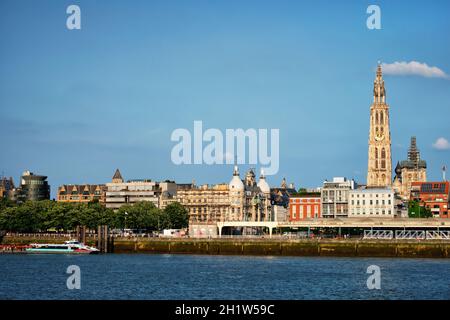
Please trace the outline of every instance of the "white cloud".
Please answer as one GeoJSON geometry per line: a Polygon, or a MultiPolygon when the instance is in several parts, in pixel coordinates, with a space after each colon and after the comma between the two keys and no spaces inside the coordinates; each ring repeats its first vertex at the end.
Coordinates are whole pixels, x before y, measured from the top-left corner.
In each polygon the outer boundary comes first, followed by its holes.
{"type": "Polygon", "coordinates": [[[450,142],[446,139],[442,137],[441,137],[437,139],[435,143],[433,143],[433,148],[440,150],[450,150],[450,142]]]}
{"type": "Polygon", "coordinates": [[[415,61],[406,62],[402,61],[403,62],[395,62],[390,64],[386,63],[382,63],[383,74],[398,75],[414,75],[426,77],[431,78],[441,78],[450,79],[449,75],[448,75],[442,70],[435,66],[431,67],[426,64],[427,63],[422,63],[415,61]]]}

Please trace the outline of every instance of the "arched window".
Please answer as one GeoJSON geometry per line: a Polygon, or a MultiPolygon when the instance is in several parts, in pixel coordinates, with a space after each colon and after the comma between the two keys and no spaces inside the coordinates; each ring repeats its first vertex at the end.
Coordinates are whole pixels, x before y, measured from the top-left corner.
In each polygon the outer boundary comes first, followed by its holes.
{"type": "Polygon", "coordinates": [[[384,159],[386,158],[386,153],[385,148],[382,148],[381,154],[381,158],[384,159]]]}
{"type": "Polygon", "coordinates": [[[379,119],[378,112],[376,112],[376,116],[375,119],[377,125],[379,123],[379,119]]]}
{"type": "Polygon", "coordinates": [[[378,169],[378,160],[375,160],[375,168],[378,169]]]}
{"type": "Polygon", "coordinates": [[[380,112],[380,123],[383,124],[384,123],[384,119],[383,112],[380,112]]]}
{"type": "Polygon", "coordinates": [[[375,158],[378,159],[378,149],[379,148],[375,147],[375,158]]]}
{"type": "Polygon", "coordinates": [[[381,160],[381,168],[384,169],[386,168],[386,162],[383,158],[383,160],[381,160]]]}

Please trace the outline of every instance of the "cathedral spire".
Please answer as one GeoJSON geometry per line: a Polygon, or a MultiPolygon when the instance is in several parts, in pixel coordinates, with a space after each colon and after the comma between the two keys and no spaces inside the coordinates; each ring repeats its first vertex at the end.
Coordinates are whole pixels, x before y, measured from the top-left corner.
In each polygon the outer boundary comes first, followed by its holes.
{"type": "Polygon", "coordinates": [[[417,164],[420,159],[420,152],[417,147],[416,141],[416,137],[414,135],[411,139],[410,146],[408,152],[408,160],[412,161],[415,164],[417,164]]]}
{"type": "Polygon", "coordinates": [[[391,186],[392,180],[391,141],[389,123],[389,107],[386,103],[385,98],[385,90],[384,81],[382,75],[382,64],[378,62],[373,90],[373,102],[370,109],[369,149],[368,156],[368,163],[367,186],[370,187],[386,187],[391,186]]]}
{"type": "Polygon", "coordinates": [[[373,92],[374,98],[374,103],[385,103],[385,93],[384,81],[382,75],[382,69],[380,61],[379,60],[377,68],[376,77],[374,81],[374,88],[373,92]]]}
{"type": "Polygon", "coordinates": [[[381,63],[382,62],[378,61],[377,68],[377,79],[383,78],[382,77],[382,72],[381,63]]]}

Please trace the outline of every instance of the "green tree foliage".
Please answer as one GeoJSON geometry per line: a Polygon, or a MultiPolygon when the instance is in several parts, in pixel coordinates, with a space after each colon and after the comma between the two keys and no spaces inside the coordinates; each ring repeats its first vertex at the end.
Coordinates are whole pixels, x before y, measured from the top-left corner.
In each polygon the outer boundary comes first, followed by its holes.
{"type": "Polygon", "coordinates": [[[163,213],[164,219],[163,224],[164,228],[171,229],[177,229],[186,228],[188,225],[188,213],[187,209],[183,207],[180,203],[176,202],[170,204],[165,208],[163,213]]]}
{"type": "Polygon", "coordinates": [[[14,202],[13,202],[6,198],[2,197],[0,197],[0,211],[8,207],[12,207],[14,206],[14,202]]]}
{"type": "Polygon", "coordinates": [[[125,205],[120,208],[116,214],[116,227],[121,228],[139,229],[152,230],[156,230],[158,227],[158,222],[161,218],[161,212],[153,203],[149,202],[139,202],[132,205],[125,205]]]}
{"type": "Polygon", "coordinates": [[[113,214],[112,210],[105,208],[98,203],[80,204],[57,202],[47,200],[42,201],[28,201],[22,204],[10,206],[0,207],[0,230],[20,232],[36,232],[50,230],[62,231],[73,230],[79,225],[87,226],[90,229],[95,229],[101,224],[112,225],[113,214]]]}
{"type": "Polygon", "coordinates": [[[50,201],[51,200],[39,201],[29,201],[22,204],[16,204],[2,200],[0,203],[0,230],[16,232],[70,231],[76,229],[77,226],[85,226],[89,229],[96,230],[99,225],[107,225],[113,228],[125,228],[145,230],[149,231],[156,230],[161,230],[165,228],[183,228],[188,226],[188,213],[186,209],[178,203],[174,203],[168,206],[163,210],[156,208],[154,204],[150,202],[140,202],[133,205],[124,205],[119,210],[115,211],[106,208],[98,202],[85,203],[81,204],[50,201]]]}
{"type": "Polygon", "coordinates": [[[431,210],[425,207],[421,206],[420,205],[418,201],[414,200],[409,202],[408,207],[408,216],[411,218],[429,218],[433,216],[431,210]]]}
{"type": "Polygon", "coordinates": [[[307,189],[302,187],[301,186],[298,190],[298,194],[302,194],[307,193],[307,189]]]}

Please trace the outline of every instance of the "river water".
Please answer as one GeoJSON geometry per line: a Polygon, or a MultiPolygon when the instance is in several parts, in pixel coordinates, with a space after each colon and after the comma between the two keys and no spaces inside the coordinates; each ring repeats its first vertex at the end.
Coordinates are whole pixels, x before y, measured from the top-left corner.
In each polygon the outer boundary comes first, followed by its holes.
{"type": "Polygon", "coordinates": [[[147,254],[71,255],[26,255],[2,254],[0,258],[0,299],[252,299],[387,299],[450,299],[450,259],[406,259],[310,257],[269,257],[147,254]],[[368,290],[366,282],[369,276],[366,269],[371,265],[380,266],[380,279],[381,289],[368,290]],[[80,268],[80,289],[68,289],[66,282],[68,277],[67,268],[73,264],[80,268]]]}

